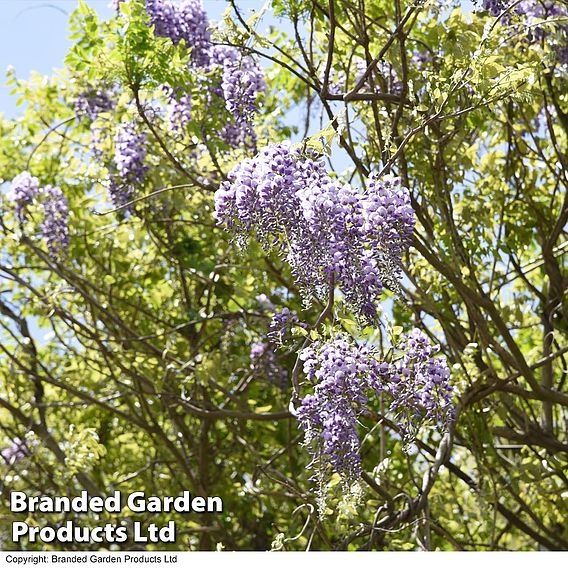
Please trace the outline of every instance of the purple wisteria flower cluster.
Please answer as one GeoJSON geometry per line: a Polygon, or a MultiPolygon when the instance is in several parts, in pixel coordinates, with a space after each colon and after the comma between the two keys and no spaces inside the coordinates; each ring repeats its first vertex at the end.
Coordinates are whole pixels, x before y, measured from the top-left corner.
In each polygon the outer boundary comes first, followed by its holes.
{"type": "Polygon", "coordinates": [[[244,245],[249,234],[253,233],[264,248],[277,250],[289,264],[307,303],[316,297],[328,295],[331,282],[339,287],[348,305],[363,319],[373,323],[378,317],[377,302],[385,287],[396,290],[401,271],[401,256],[409,244],[415,221],[408,190],[402,186],[398,178],[379,179],[372,174],[366,192],[361,192],[330,177],[322,160],[305,154],[286,143],[269,145],[253,158],[244,160],[235,168],[215,194],[215,216],[219,224],[236,234],[237,244],[244,245]]]}
{"type": "Polygon", "coordinates": [[[25,457],[29,454],[29,449],[24,440],[17,437],[12,440],[11,445],[4,449],[0,453],[1,457],[5,460],[6,463],[11,465],[19,461],[25,457]]]}
{"type": "Polygon", "coordinates": [[[564,22],[554,22],[555,19],[568,17],[568,11],[567,6],[556,0],[526,0],[516,3],[511,0],[481,0],[481,7],[495,17],[503,14],[500,21],[504,26],[513,23],[516,36],[523,37],[530,43],[539,42],[546,38],[547,42],[552,46],[558,62],[562,65],[568,65],[568,23],[564,22]],[[515,15],[522,18],[522,25],[513,20],[515,15]]]}
{"type": "MultiPolygon", "coordinates": [[[[244,144],[255,145],[256,140],[253,128],[254,118],[258,110],[257,101],[259,94],[265,90],[264,73],[252,57],[242,55],[239,50],[231,46],[213,44],[211,37],[210,24],[200,0],[187,0],[177,3],[167,0],[146,0],[146,9],[157,36],[170,38],[176,45],[183,39],[187,47],[191,49],[191,66],[203,75],[200,78],[209,92],[223,100],[233,120],[223,128],[221,135],[224,140],[233,147],[244,144]]],[[[173,103],[173,112],[169,113],[170,119],[181,119],[173,130],[178,130],[184,127],[190,119],[191,101],[189,96],[185,95],[173,103]]]]}
{"type": "Polygon", "coordinates": [[[325,343],[318,342],[300,352],[300,359],[304,361],[303,369],[309,382],[313,385],[313,393],[305,396],[296,412],[300,426],[304,431],[304,443],[313,459],[309,467],[315,470],[317,480],[320,487],[333,471],[338,473],[346,485],[351,485],[358,480],[362,472],[357,420],[368,400],[366,392],[371,388],[378,370],[377,365],[369,356],[368,348],[358,346],[350,342],[345,336],[339,335],[332,341],[325,343]]]}
{"type": "Polygon", "coordinates": [[[49,185],[40,188],[38,179],[27,172],[22,172],[12,180],[10,190],[7,195],[8,199],[14,204],[14,208],[17,218],[22,222],[28,217],[28,208],[37,201],[41,202],[43,209],[43,219],[41,223],[41,228],[50,256],[57,261],[67,251],[69,244],[69,229],[68,224],[69,208],[67,199],[60,188],[49,185]]]}
{"type": "Polygon", "coordinates": [[[263,341],[259,341],[251,344],[250,357],[250,364],[252,375],[256,378],[262,378],[275,385],[282,390],[286,389],[288,382],[288,371],[280,364],[276,353],[273,348],[268,342],[263,341]]]}
{"type": "Polygon", "coordinates": [[[455,416],[452,403],[453,389],[449,382],[450,378],[450,370],[444,357],[438,356],[439,346],[433,345],[422,331],[414,328],[398,346],[401,357],[393,361],[389,370],[389,385],[387,389],[392,398],[390,409],[396,416],[402,432],[407,439],[411,439],[417,432],[423,420],[442,425],[449,425],[455,416]]]}
{"type": "Polygon", "coordinates": [[[43,235],[47,245],[49,253],[52,258],[58,258],[68,249],[69,243],[69,231],[68,224],[69,208],[67,199],[59,187],[48,185],[43,190],[43,199],[42,203],[44,210],[44,219],[41,226],[43,235]]]}
{"type": "Polygon", "coordinates": [[[297,325],[304,327],[306,327],[305,323],[299,321],[298,315],[286,307],[285,307],[280,310],[275,312],[272,318],[269,326],[268,337],[276,346],[283,346],[285,340],[290,333],[292,328],[297,325]]]}
{"type": "Polygon", "coordinates": [[[7,195],[8,201],[15,203],[15,211],[18,218],[20,219],[24,218],[28,206],[32,204],[40,191],[39,180],[28,172],[24,171],[16,176],[11,183],[11,187],[7,195]]]}
{"type": "Polygon", "coordinates": [[[192,116],[191,112],[192,108],[192,103],[191,96],[187,94],[184,94],[178,97],[172,96],[168,105],[167,111],[170,127],[174,132],[178,132],[185,128],[190,121],[192,116]]]}
{"type": "Polygon", "coordinates": [[[431,345],[426,335],[415,328],[398,347],[390,362],[381,361],[374,348],[356,344],[341,333],[328,342],[317,342],[301,351],[300,355],[305,375],[314,392],[305,396],[296,412],[301,427],[304,431],[304,442],[312,458],[311,467],[320,486],[335,472],[348,487],[359,479],[362,471],[358,430],[358,418],[368,412],[373,397],[383,394],[391,401],[390,410],[394,415],[405,442],[410,442],[422,424],[431,423],[447,429],[453,418],[452,394],[454,390],[449,383],[450,373],[444,358],[435,356],[438,350],[431,345]]]}
{"type": "Polygon", "coordinates": [[[136,186],[141,183],[148,168],[144,163],[147,151],[147,135],[137,131],[136,126],[132,121],[121,125],[115,136],[114,164],[116,171],[110,177],[108,190],[110,199],[115,207],[122,207],[132,200],[136,186]]]}
{"type": "Polygon", "coordinates": [[[77,96],[74,103],[76,115],[79,117],[86,117],[91,120],[95,120],[100,113],[112,111],[115,106],[115,101],[113,95],[109,90],[92,87],[88,88],[80,92],[77,96]]]}
{"type": "Polygon", "coordinates": [[[526,15],[538,18],[558,17],[566,14],[566,8],[558,0],[524,0],[520,2],[516,2],[513,0],[482,0],[481,5],[483,9],[489,11],[492,16],[497,16],[509,8],[517,14],[522,15],[526,15]]]}
{"type": "Polygon", "coordinates": [[[482,0],[482,9],[489,11],[491,15],[495,17],[502,13],[507,6],[509,2],[506,0],[482,0]]]}
{"type": "Polygon", "coordinates": [[[183,39],[188,48],[191,48],[191,55],[194,65],[205,66],[209,60],[210,39],[209,22],[207,15],[203,9],[201,0],[184,0],[178,3],[167,0],[146,0],[146,9],[157,36],[170,38],[174,44],[178,44],[183,39]]]}
{"type": "Polygon", "coordinates": [[[225,129],[225,140],[233,146],[244,143],[249,139],[255,142],[255,136],[253,128],[254,118],[258,110],[257,103],[258,94],[265,90],[264,76],[261,67],[250,57],[241,55],[237,49],[229,46],[214,46],[211,51],[211,69],[218,67],[222,69],[221,76],[221,90],[225,105],[234,120],[234,124],[225,129]]]}

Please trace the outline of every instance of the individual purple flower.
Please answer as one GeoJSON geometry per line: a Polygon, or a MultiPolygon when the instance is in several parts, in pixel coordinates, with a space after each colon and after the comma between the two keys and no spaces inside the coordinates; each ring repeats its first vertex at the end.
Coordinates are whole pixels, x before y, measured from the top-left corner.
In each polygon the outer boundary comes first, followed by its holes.
{"type": "Polygon", "coordinates": [[[47,245],[50,256],[56,260],[60,258],[62,254],[67,251],[69,244],[69,230],[68,225],[69,209],[67,200],[61,189],[55,186],[47,185],[42,191],[43,198],[42,203],[44,211],[44,218],[41,225],[42,233],[47,245]]]}
{"type": "Polygon", "coordinates": [[[16,176],[12,181],[10,189],[7,195],[8,200],[15,203],[15,212],[19,219],[24,219],[27,207],[31,205],[34,201],[39,192],[39,183],[38,179],[25,171],[16,176]]]}

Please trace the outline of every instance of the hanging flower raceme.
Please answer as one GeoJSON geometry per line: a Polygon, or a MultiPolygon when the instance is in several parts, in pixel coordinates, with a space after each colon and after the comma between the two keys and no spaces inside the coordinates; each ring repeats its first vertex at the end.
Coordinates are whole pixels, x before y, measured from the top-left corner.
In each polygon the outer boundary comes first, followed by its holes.
{"type": "Polygon", "coordinates": [[[258,94],[265,89],[263,72],[256,62],[250,57],[237,57],[235,60],[225,59],[222,74],[222,89],[226,107],[234,118],[237,129],[241,133],[241,138],[245,140],[247,136],[254,140],[253,121],[258,110],[257,103],[258,94]]]}
{"type": "Polygon", "coordinates": [[[254,119],[258,111],[258,96],[266,87],[263,71],[252,57],[243,55],[239,50],[231,46],[223,45],[212,45],[209,54],[209,63],[207,70],[211,75],[209,89],[212,94],[224,100],[225,106],[233,119],[224,126],[221,135],[222,139],[230,145],[234,147],[242,145],[255,146],[256,142],[256,135],[254,131],[254,119]]]}
{"type": "MultiPolygon", "coordinates": [[[[220,133],[222,139],[233,147],[245,144],[255,147],[256,139],[253,127],[254,118],[258,110],[257,102],[259,93],[265,90],[265,83],[262,68],[249,56],[243,56],[237,48],[225,45],[214,45],[211,40],[208,18],[199,0],[186,0],[176,4],[168,0],[146,0],[146,10],[150,17],[150,22],[154,27],[155,36],[170,38],[175,45],[183,39],[187,47],[191,49],[190,67],[196,72],[198,81],[202,82],[210,93],[222,99],[232,118],[232,122],[227,123],[220,133]]],[[[180,99],[175,99],[170,117],[175,130],[183,128],[190,119],[191,99],[187,94],[180,99]]]]}
{"type": "Polygon", "coordinates": [[[309,382],[313,387],[313,394],[308,394],[302,401],[297,411],[297,417],[305,435],[304,442],[312,457],[310,467],[315,470],[315,477],[319,487],[334,472],[338,473],[346,485],[352,485],[361,475],[361,459],[359,451],[360,443],[357,430],[357,419],[368,400],[366,392],[370,389],[379,371],[378,364],[370,357],[369,349],[351,343],[345,336],[340,335],[326,343],[318,342],[300,352],[300,359],[304,361],[303,369],[309,382]]]}
{"type": "Polygon", "coordinates": [[[28,207],[33,203],[40,189],[39,186],[39,180],[28,172],[24,171],[16,176],[11,183],[11,187],[7,195],[8,201],[15,203],[15,211],[18,218],[20,219],[24,218],[28,207]]]}
{"type": "Polygon", "coordinates": [[[318,341],[300,353],[304,372],[313,392],[305,396],[296,412],[301,427],[304,431],[304,442],[313,459],[310,466],[315,472],[314,477],[320,488],[332,473],[338,473],[346,487],[358,481],[361,474],[360,440],[358,434],[358,418],[370,410],[379,395],[383,394],[391,403],[389,409],[405,442],[409,443],[423,424],[430,423],[447,430],[454,416],[452,402],[453,389],[449,383],[450,373],[444,358],[436,355],[438,350],[420,330],[415,329],[395,348],[395,353],[389,361],[383,361],[373,348],[356,344],[344,335],[339,335],[327,342],[318,341]]]}
{"type": "Polygon", "coordinates": [[[76,114],[79,118],[86,117],[91,120],[97,119],[98,115],[104,112],[108,112],[113,110],[115,106],[114,98],[112,94],[109,90],[99,89],[93,87],[89,87],[78,94],[74,102],[75,110],[76,114]]]}
{"type": "Polygon", "coordinates": [[[115,142],[114,165],[116,170],[110,177],[108,190],[110,198],[115,207],[123,207],[132,199],[136,186],[143,182],[144,175],[148,168],[144,163],[147,151],[146,146],[147,138],[146,134],[137,132],[135,123],[126,123],[121,126],[115,136],[115,142]]]}
{"type": "Polygon", "coordinates": [[[396,178],[378,179],[372,175],[367,192],[361,192],[330,177],[322,160],[306,155],[286,143],[269,145],[252,159],[246,159],[235,168],[215,195],[215,215],[219,223],[235,234],[239,244],[243,245],[251,232],[266,249],[274,248],[279,251],[289,264],[307,301],[326,294],[332,276],[349,304],[358,315],[373,323],[377,317],[377,302],[385,286],[395,290],[400,273],[401,256],[408,246],[414,225],[414,217],[408,192],[396,178]]]}
{"type": "Polygon", "coordinates": [[[69,242],[69,235],[68,220],[69,212],[68,201],[60,188],[48,185],[43,190],[43,198],[42,203],[44,210],[44,219],[41,226],[42,232],[48,248],[49,253],[52,258],[57,259],[68,250],[69,242]]]}
{"type": "Polygon", "coordinates": [[[288,374],[286,370],[280,363],[274,349],[269,343],[260,341],[252,344],[250,352],[250,365],[252,375],[256,378],[262,378],[273,384],[279,388],[285,391],[288,381],[288,374]]]}
{"type": "Polygon", "coordinates": [[[26,219],[28,210],[35,202],[40,202],[43,209],[43,219],[41,223],[41,230],[47,246],[49,254],[54,260],[59,260],[69,247],[69,230],[68,226],[69,208],[67,199],[61,189],[51,185],[40,187],[38,179],[27,172],[22,172],[13,179],[7,197],[14,205],[15,214],[20,221],[26,219]]]}
{"type": "Polygon", "coordinates": [[[184,94],[178,97],[172,96],[168,105],[167,111],[170,127],[174,132],[178,132],[186,127],[191,120],[192,101],[190,95],[184,94]]]}
{"type": "Polygon", "coordinates": [[[193,63],[198,66],[205,66],[209,61],[209,50],[211,45],[209,28],[209,21],[200,0],[184,0],[179,3],[174,3],[169,0],[146,0],[146,9],[157,36],[170,38],[174,44],[178,44],[181,40],[185,41],[186,46],[192,50],[191,55],[193,63]]]}

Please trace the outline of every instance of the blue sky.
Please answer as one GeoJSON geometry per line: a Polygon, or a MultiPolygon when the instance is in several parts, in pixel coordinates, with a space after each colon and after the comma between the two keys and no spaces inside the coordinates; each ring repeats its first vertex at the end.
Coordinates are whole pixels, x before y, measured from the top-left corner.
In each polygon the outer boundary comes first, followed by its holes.
{"type": "MultiPolygon", "coordinates": [[[[64,57],[70,44],[68,37],[68,24],[69,16],[77,4],[77,0],[0,0],[0,72],[2,84],[0,88],[0,111],[11,117],[16,113],[15,100],[9,96],[9,90],[5,85],[5,73],[8,66],[14,66],[18,77],[27,78],[32,70],[45,74],[51,74],[53,68],[62,67],[64,57]]],[[[105,16],[110,16],[112,12],[109,0],[90,0],[89,3],[105,16]]]]}

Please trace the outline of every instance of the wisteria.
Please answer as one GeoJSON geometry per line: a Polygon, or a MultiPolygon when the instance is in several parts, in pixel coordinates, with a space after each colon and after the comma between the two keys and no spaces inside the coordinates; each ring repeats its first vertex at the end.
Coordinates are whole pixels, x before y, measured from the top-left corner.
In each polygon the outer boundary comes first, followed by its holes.
{"type": "Polygon", "coordinates": [[[397,417],[401,430],[406,438],[411,439],[419,427],[422,420],[427,420],[440,424],[448,424],[452,421],[454,414],[452,403],[453,388],[449,385],[450,371],[444,357],[436,356],[440,347],[431,344],[427,336],[420,330],[414,329],[398,347],[401,356],[394,362],[390,374],[390,384],[388,390],[392,397],[392,403],[390,409],[397,417]]]}
{"type": "Polygon", "coordinates": [[[274,350],[269,343],[260,341],[252,344],[250,352],[250,364],[252,375],[256,378],[264,378],[269,382],[279,387],[280,389],[285,390],[288,382],[288,372],[280,363],[274,350]]]}
{"type": "Polygon", "coordinates": [[[227,110],[231,113],[239,129],[248,136],[255,136],[252,127],[254,117],[258,109],[257,104],[258,94],[264,90],[265,86],[263,73],[261,69],[251,57],[244,57],[234,63],[225,65],[222,74],[222,88],[227,110]]]}
{"type": "Polygon", "coordinates": [[[254,117],[258,111],[258,96],[266,87],[262,70],[252,57],[242,55],[235,47],[223,45],[213,45],[210,51],[210,58],[209,71],[220,70],[220,83],[218,87],[214,82],[211,91],[225,101],[225,106],[231,115],[234,122],[226,125],[222,133],[222,138],[232,146],[250,143],[254,146],[256,138],[253,128],[254,117]]]}
{"type": "Polygon", "coordinates": [[[209,60],[210,39],[209,22],[200,0],[184,0],[178,3],[167,0],[146,0],[146,9],[157,36],[170,38],[174,44],[178,44],[181,40],[185,41],[186,46],[191,49],[191,56],[195,65],[205,66],[209,60]]]}
{"type": "Polygon", "coordinates": [[[39,192],[39,180],[28,172],[24,171],[16,176],[12,181],[10,190],[7,195],[8,200],[15,204],[15,211],[18,218],[22,219],[25,215],[27,207],[31,205],[39,192]]]}
{"type": "Polygon", "coordinates": [[[483,0],[482,5],[483,9],[489,11],[492,16],[497,16],[504,11],[507,5],[507,0],[483,0]]]}
{"type": "Polygon", "coordinates": [[[42,203],[44,210],[44,219],[41,226],[43,236],[46,242],[50,256],[55,259],[59,259],[62,254],[66,251],[69,245],[69,231],[68,224],[69,208],[67,200],[61,189],[55,186],[49,185],[42,189],[43,198],[42,203]]]}
{"type": "Polygon", "coordinates": [[[117,171],[111,175],[109,182],[109,196],[115,207],[122,207],[132,199],[136,185],[141,183],[148,168],[144,163],[147,151],[146,146],[147,138],[146,134],[137,132],[135,123],[127,123],[122,125],[115,136],[114,164],[117,171]]]}
{"type": "Polygon", "coordinates": [[[171,130],[175,132],[179,132],[184,129],[191,120],[192,102],[191,96],[189,94],[185,93],[179,95],[172,89],[168,87],[164,87],[163,89],[169,99],[167,106],[167,116],[171,130]]]}
{"type": "Polygon", "coordinates": [[[517,37],[530,43],[538,42],[546,38],[548,45],[550,45],[558,63],[562,65],[568,65],[568,28],[565,19],[568,15],[567,7],[558,1],[550,0],[543,1],[537,0],[525,0],[521,2],[513,2],[513,0],[481,0],[481,7],[486,10],[494,17],[500,16],[500,21],[504,26],[512,25],[514,32],[512,37],[517,37]],[[557,21],[560,17],[564,19],[562,23],[557,21]]]}
{"type": "Polygon", "coordinates": [[[97,89],[93,87],[89,87],[78,94],[75,103],[75,111],[78,117],[82,117],[84,116],[92,120],[96,119],[99,114],[103,112],[107,112],[113,110],[115,103],[111,92],[104,89],[97,89]]]}
{"type": "Polygon", "coordinates": [[[483,9],[488,11],[493,16],[498,16],[506,11],[510,11],[520,15],[525,15],[537,18],[557,17],[566,14],[566,8],[557,0],[524,0],[520,2],[516,2],[513,0],[482,0],[481,5],[483,9]]]}
{"type": "Polygon", "coordinates": [[[367,192],[361,192],[348,185],[342,185],[328,175],[323,162],[315,157],[302,154],[300,150],[283,143],[268,146],[252,159],[245,159],[229,174],[229,178],[215,194],[215,215],[219,223],[236,234],[238,244],[245,244],[248,233],[253,233],[264,247],[277,249],[290,265],[307,301],[328,293],[331,278],[341,290],[347,303],[363,318],[373,322],[377,316],[376,304],[385,286],[396,290],[402,254],[408,245],[415,223],[408,192],[396,178],[378,179],[372,175],[367,192]]]}
{"type": "Polygon", "coordinates": [[[298,315],[285,306],[282,310],[275,312],[270,323],[268,336],[272,342],[273,342],[277,345],[283,345],[286,336],[290,333],[293,326],[298,325],[305,327],[305,323],[299,321],[298,315]]]}
{"type": "MultiPolygon", "coordinates": [[[[256,142],[253,126],[253,121],[258,109],[258,96],[265,88],[263,71],[251,56],[242,56],[239,50],[231,46],[212,44],[207,16],[199,0],[188,0],[178,3],[174,3],[168,0],[146,0],[146,9],[157,36],[168,37],[177,45],[183,38],[187,47],[191,49],[191,65],[198,73],[197,78],[211,94],[223,100],[232,120],[226,124],[220,132],[221,138],[231,146],[246,145],[254,147],[256,142]]],[[[183,128],[191,118],[191,96],[185,95],[171,102],[169,112],[170,122],[176,131],[183,128]]]]}
{"type": "Polygon", "coordinates": [[[69,243],[69,230],[68,226],[69,208],[67,199],[60,188],[50,185],[40,188],[39,179],[26,172],[22,172],[13,179],[10,190],[7,195],[9,201],[13,202],[16,215],[22,221],[25,217],[27,208],[36,202],[42,203],[43,211],[43,219],[41,223],[41,230],[51,257],[57,260],[67,250],[69,243]]]}
{"type": "Polygon", "coordinates": [[[315,471],[315,476],[320,487],[332,472],[337,472],[346,485],[352,485],[361,475],[361,457],[359,451],[360,442],[357,429],[357,419],[368,399],[366,394],[374,374],[369,364],[376,365],[369,357],[369,349],[350,343],[345,336],[337,336],[334,340],[327,343],[317,343],[299,353],[307,379],[313,386],[313,394],[306,395],[297,411],[297,417],[305,435],[304,442],[313,459],[310,465],[315,471]]]}
{"type": "Polygon", "coordinates": [[[383,361],[372,347],[357,344],[341,334],[326,342],[319,341],[300,352],[304,373],[314,392],[305,396],[296,412],[305,436],[304,442],[312,457],[311,467],[315,472],[315,478],[321,487],[333,472],[338,473],[347,487],[357,481],[361,473],[360,440],[358,434],[358,418],[368,412],[377,396],[382,394],[392,401],[390,408],[407,444],[426,421],[448,429],[453,417],[452,395],[453,389],[449,383],[450,373],[444,358],[435,356],[439,350],[431,345],[426,335],[416,328],[398,345],[394,356],[388,361],[383,361]]]}
{"type": "Polygon", "coordinates": [[[550,43],[555,53],[562,55],[562,48],[566,46],[566,19],[563,25],[548,23],[547,20],[553,20],[563,16],[566,17],[568,14],[567,8],[559,2],[549,1],[542,2],[535,0],[526,0],[514,8],[516,12],[523,17],[526,33],[527,40],[532,43],[540,41],[546,37],[550,43]],[[556,29],[563,32],[556,39],[555,34],[556,29]],[[561,36],[564,42],[561,45],[558,41],[561,36]]]}
{"type": "Polygon", "coordinates": [[[7,464],[13,464],[27,456],[30,453],[25,441],[17,437],[12,440],[11,445],[1,451],[0,454],[7,464]]]}

